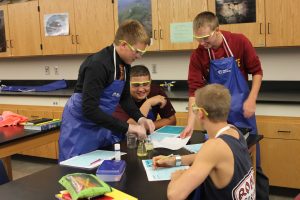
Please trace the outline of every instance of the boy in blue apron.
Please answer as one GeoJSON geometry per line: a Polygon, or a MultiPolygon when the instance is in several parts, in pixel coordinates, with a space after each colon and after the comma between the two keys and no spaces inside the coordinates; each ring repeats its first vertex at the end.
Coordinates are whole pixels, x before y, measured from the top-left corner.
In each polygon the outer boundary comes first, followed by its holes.
{"type": "MultiPolygon", "coordinates": [[[[260,61],[250,41],[244,35],[221,30],[219,30],[219,24],[218,19],[214,13],[208,12],[202,12],[196,16],[193,22],[194,37],[199,43],[198,48],[194,50],[190,58],[188,81],[189,89],[189,113],[188,124],[182,134],[182,137],[192,134],[195,118],[191,111],[191,106],[195,101],[194,93],[196,89],[212,83],[218,83],[223,85],[228,88],[232,97],[230,112],[228,118],[228,122],[238,127],[251,129],[250,134],[257,134],[256,120],[255,117],[256,101],[262,80],[262,70],[260,61]],[[248,85],[248,74],[252,74],[252,85],[250,91],[248,85]]],[[[259,175],[261,171],[260,164],[260,156],[259,145],[257,145],[257,171],[259,175]]]]}
{"type": "Polygon", "coordinates": [[[150,40],[144,28],[138,21],[133,20],[129,20],[122,23],[118,29],[113,44],[86,58],[84,62],[80,66],[78,78],[75,88],[74,93],[65,106],[63,114],[59,140],[59,161],[63,161],[72,157],[106,147],[119,142],[124,138],[125,133],[132,133],[142,139],[146,137],[146,131],[153,132],[154,128],[153,122],[144,117],[131,99],[129,88],[129,76],[131,63],[140,58],[146,51],[146,46],[150,44],[150,40]],[[139,123],[136,125],[129,124],[113,117],[112,114],[119,103],[122,107],[130,116],[139,123]]]}
{"type": "MultiPolygon", "coordinates": [[[[130,76],[130,92],[133,99],[135,103],[142,113],[145,116],[153,121],[156,129],[160,128],[167,125],[176,125],[175,111],[170,101],[165,93],[161,87],[157,85],[151,83],[151,78],[150,73],[147,67],[143,65],[136,65],[132,66],[130,76]],[[160,119],[157,119],[158,115],[160,116],[160,119]]],[[[120,106],[118,106],[114,114],[118,118],[129,123],[137,123],[132,119],[124,112],[120,106]]]]}

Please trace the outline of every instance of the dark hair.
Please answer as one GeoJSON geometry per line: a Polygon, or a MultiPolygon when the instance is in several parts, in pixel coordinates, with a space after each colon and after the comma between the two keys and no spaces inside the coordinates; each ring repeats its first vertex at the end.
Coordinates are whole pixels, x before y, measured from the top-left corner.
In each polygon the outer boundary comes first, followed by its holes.
{"type": "Polygon", "coordinates": [[[146,76],[149,76],[149,80],[150,78],[151,80],[150,73],[147,67],[143,65],[134,65],[136,66],[132,66],[131,69],[130,73],[130,77],[146,76]]]}

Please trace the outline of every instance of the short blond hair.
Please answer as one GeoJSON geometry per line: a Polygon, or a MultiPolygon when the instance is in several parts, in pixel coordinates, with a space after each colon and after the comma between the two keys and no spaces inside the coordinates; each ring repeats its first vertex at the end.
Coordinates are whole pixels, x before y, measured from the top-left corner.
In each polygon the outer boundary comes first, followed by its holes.
{"type": "Polygon", "coordinates": [[[219,28],[219,22],[217,17],[214,13],[207,11],[205,11],[200,13],[194,18],[193,23],[193,29],[195,33],[200,27],[204,27],[207,26],[211,28],[211,30],[215,30],[218,26],[219,28]]]}
{"type": "Polygon", "coordinates": [[[208,115],[208,119],[213,122],[220,122],[227,121],[228,116],[230,109],[231,100],[231,96],[229,90],[225,87],[223,85],[217,84],[209,84],[202,88],[197,89],[196,94],[195,92],[196,101],[196,105],[203,108],[207,111],[208,115]]]}
{"type": "Polygon", "coordinates": [[[120,40],[124,40],[129,43],[129,44],[134,45],[139,42],[149,45],[150,45],[150,39],[144,27],[141,23],[136,20],[126,20],[120,25],[116,33],[114,41],[114,44],[118,45],[120,44],[120,40]]]}

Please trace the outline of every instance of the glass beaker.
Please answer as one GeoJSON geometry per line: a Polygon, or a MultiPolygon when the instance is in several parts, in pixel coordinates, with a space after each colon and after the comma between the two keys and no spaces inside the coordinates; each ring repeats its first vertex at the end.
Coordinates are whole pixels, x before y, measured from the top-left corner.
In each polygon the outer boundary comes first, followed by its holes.
{"type": "Polygon", "coordinates": [[[137,150],[137,156],[142,157],[147,156],[147,150],[145,144],[145,140],[139,140],[139,142],[137,150]]]}

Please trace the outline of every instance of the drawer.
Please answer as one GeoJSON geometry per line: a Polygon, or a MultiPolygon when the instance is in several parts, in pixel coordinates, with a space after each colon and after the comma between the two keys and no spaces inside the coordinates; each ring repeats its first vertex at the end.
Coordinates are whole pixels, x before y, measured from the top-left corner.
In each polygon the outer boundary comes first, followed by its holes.
{"type": "Polygon", "coordinates": [[[257,117],[257,122],[258,130],[259,134],[262,134],[267,138],[290,139],[299,139],[300,141],[300,119],[298,118],[284,117],[257,117]]]}
{"type": "Polygon", "coordinates": [[[292,140],[274,139],[264,138],[260,143],[261,160],[261,164],[263,169],[265,173],[269,178],[270,182],[270,185],[275,186],[293,188],[300,189],[300,153],[299,155],[300,149],[300,141],[296,140],[292,140]]]}

